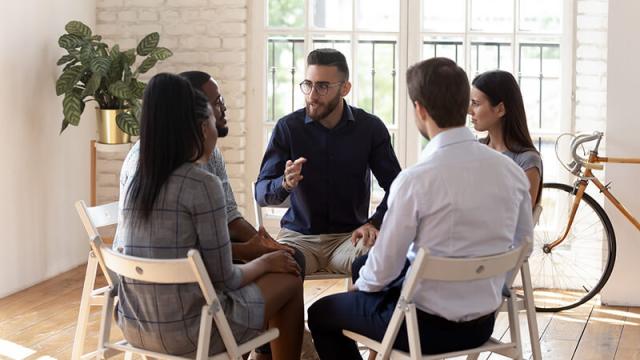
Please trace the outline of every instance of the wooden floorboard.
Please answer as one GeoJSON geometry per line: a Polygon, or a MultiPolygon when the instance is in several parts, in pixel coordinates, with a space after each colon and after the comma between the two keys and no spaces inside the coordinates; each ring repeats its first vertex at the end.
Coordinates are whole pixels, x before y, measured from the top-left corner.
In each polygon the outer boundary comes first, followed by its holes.
{"type": "MultiPolygon", "coordinates": [[[[82,266],[0,300],[0,359],[30,359],[36,360],[69,359],[71,351],[85,270],[82,266]]],[[[640,360],[640,308],[628,307],[612,307],[589,303],[578,308],[558,313],[541,313],[537,316],[543,359],[548,360],[584,359],[613,360],[640,360]]],[[[318,299],[328,295],[345,291],[345,281],[341,279],[307,281],[304,285],[305,310],[318,299]]],[[[99,310],[95,307],[90,316],[88,336],[84,349],[94,349],[97,342],[95,335],[98,331],[99,321],[99,310]]],[[[496,322],[493,337],[507,340],[510,336],[506,314],[500,314],[496,322]]],[[[530,344],[525,316],[523,312],[519,317],[525,359],[531,359],[530,344]]],[[[119,329],[114,325],[111,338],[116,339],[122,337],[119,329]]],[[[503,357],[491,354],[482,354],[481,359],[503,359],[503,357]]],[[[98,287],[105,284],[104,278],[99,276],[97,281],[98,287]]]]}

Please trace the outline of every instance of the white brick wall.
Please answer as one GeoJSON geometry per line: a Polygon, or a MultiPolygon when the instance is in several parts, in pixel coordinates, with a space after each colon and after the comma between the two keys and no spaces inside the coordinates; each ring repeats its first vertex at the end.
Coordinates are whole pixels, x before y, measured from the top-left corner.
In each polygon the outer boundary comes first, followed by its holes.
{"type": "Polygon", "coordinates": [[[608,0],[577,0],[577,8],[576,81],[576,131],[589,132],[596,130],[605,130],[606,124],[607,54],[608,0]]]}
{"type": "Polygon", "coordinates": [[[119,194],[119,176],[122,163],[128,152],[108,152],[96,151],[96,198],[97,204],[109,203],[118,200],[119,194]]]}
{"type": "MultiPolygon", "coordinates": [[[[174,56],[159,64],[143,78],[146,80],[155,73],[164,71],[177,73],[188,70],[200,70],[208,72],[218,80],[227,104],[230,133],[227,138],[219,140],[218,144],[226,160],[228,173],[240,209],[246,208],[245,200],[250,198],[250,194],[245,194],[249,187],[244,184],[246,142],[245,137],[246,84],[247,64],[247,2],[243,0],[97,0],[97,26],[96,33],[103,35],[106,42],[113,44],[117,43],[122,48],[133,48],[146,33],[156,31],[160,33],[160,45],[172,49],[174,56]]],[[[98,187],[98,200],[111,201],[118,197],[115,167],[119,174],[118,159],[109,159],[107,163],[99,162],[98,187]]]]}

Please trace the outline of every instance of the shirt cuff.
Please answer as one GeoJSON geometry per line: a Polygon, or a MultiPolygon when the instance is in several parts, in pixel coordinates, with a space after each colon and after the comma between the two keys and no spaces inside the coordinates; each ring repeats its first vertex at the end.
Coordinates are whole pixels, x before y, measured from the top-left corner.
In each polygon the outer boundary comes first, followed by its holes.
{"type": "Polygon", "coordinates": [[[237,209],[237,207],[232,210],[227,212],[227,216],[228,220],[227,223],[229,224],[235,220],[242,217],[242,215],[237,209]]]}
{"type": "Polygon", "coordinates": [[[367,222],[372,224],[376,229],[380,230],[380,229],[384,215],[377,212],[376,211],[367,221],[367,222]]]}
{"type": "Polygon", "coordinates": [[[277,178],[277,186],[274,190],[281,202],[285,200],[288,195],[289,197],[289,195],[291,191],[287,190],[284,186],[284,175],[280,176],[282,177],[277,178]]]}

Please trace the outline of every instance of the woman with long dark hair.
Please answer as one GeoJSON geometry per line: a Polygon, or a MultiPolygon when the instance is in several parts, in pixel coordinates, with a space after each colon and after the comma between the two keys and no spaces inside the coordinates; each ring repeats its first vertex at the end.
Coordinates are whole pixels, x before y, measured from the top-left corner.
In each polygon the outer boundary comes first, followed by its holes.
{"type": "Polygon", "coordinates": [[[515,79],[509,72],[498,70],[481,73],[472,81],[471,98],[469,110],[475,130],[488,132],[487,137],[479,140],[492,148],[513,159],[525,172],[531,185],[530,192],[533,208],[539,200],[542,187],[542,161],[539,153],[534,146],[528,130],[525,110],[521,91],[515,79]]]}
{"type": "MultiPolygon", "coordinates": [[[[164,259],[185,257],[190,248],[199,249],[237,342],[249,340],[266,327],[279,327],[281,336],[272,342],[273,357],[277,359],[299,359],[303,328],[303,308],[302,285],[297,265],[289,253],[282,250],[269,253],[243,265],[233,265],[226,217],[224,192],[219,178],[203,169],[212,153],[218,137],[212,110],[205,96],[193,89],[187,80],[177,75],[162,73],[153,77],[145,89],[141,120],[140,149],[139,162],[135,173],[125,184],[125,197],[118,234],[122,250],[127,255],[164,259]]],[[[190,355],[196,350],[200,319],[201,306],[205,303],[197,284],[155,285],[137,283],[121,277],[118,290],[119,299],[116,317],[126,339],[135,346],[154,351],[177,355],[190,355]]],[[[224,350],[222,339],[214,325],[209,354],[214,354],[224,350]]]]}

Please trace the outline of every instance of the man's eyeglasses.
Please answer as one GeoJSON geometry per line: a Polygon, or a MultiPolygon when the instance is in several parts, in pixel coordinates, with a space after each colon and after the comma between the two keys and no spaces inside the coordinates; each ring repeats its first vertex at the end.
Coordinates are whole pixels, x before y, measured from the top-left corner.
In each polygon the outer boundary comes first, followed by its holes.
{"type": "Polygon", "coordinates": [[[307,80],[303,80],[299,85],[301,90],[303,94],[308,95],[315,89],[316,93],[320,96],[325,96],[328,92],[329,88],[337,87],[342,85],[345,81],[334,82],[336,83],[324,82],[314,82],[307,80]]]}

